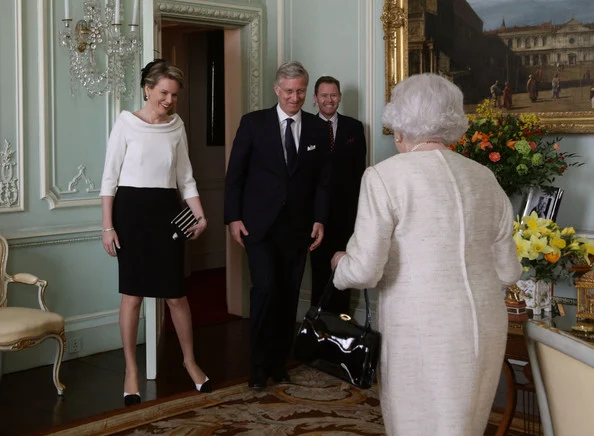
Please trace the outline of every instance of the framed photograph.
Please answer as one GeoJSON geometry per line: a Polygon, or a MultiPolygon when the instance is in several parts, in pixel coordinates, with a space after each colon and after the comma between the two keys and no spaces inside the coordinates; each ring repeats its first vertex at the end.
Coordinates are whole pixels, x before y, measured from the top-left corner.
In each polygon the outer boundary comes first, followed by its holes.
{"type": "Polygon", "coordinates": [[[442,75],[458,85],[464,93],[466,113],[473,113],[477,105],[485,99],[492,99],[504,112],[537,114],[551,133],[594,133],[594,8],[585,6],[584,0],[468,0],[384,0],[382,19],[386,44],[386,97],[387,101],[395,80],[414,74],[430,72],[442,75]],[[397,48],[403,46],[408,48],[404,53],[397,48]]]}
{"type": "Polygon", "coordinates": [[[553,187],[534,187],[529,190],[527,195],[525,204],[523,209],[522,216],[527,216],[535,211],[540,218],[555,220],[557,215],[564,190],[553,187]]]}

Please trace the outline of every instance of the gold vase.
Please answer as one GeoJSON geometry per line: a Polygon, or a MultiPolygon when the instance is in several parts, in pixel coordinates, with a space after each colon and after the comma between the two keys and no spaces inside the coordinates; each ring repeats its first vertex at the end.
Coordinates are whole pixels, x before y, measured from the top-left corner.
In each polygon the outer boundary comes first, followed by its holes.
{"type": "Polygon", "coordinates": [[[589,271],[580,277],[575,283],[577,291],[577,319],[585,319],[594,320],[594,271],[589,271]]]}

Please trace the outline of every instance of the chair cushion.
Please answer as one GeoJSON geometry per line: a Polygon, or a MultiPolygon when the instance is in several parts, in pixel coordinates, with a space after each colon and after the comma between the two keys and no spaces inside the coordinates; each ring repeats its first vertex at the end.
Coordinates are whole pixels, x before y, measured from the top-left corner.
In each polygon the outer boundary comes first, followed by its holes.
{"type": "Polygon", "coordinates": [[[0,307],[0,345],[10,345],[26,338],[36,338],[41,337],[45,334],[54,333],[59,334],[64,328],[64,318],[56,313],[49,312],[45,312],[39,309],[26,308],[22,307],[0,307]]]}

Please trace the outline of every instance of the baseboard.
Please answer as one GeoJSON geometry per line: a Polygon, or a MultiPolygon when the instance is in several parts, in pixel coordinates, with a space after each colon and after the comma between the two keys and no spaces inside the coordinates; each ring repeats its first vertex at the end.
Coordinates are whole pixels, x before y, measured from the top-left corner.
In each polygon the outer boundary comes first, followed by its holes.
{"type": "MultiPolygon", "coordinates": [[[[74,359],[121,348],[121,339],[119,327],[119,310],[100,312],[65,319],[66,346],[63,361],[74,359]],[[79,345],[78,351],[74,351],[71,345],[75,342],[79,345]]],[[[53,365],[56,349],[56,340],[49,339],[35,347],[18,351],[2,353],[2,359],[0,368],[2,374],[6,374],[46,365],[53,365]]],[[[139,326],[138,343],[144,343],[145,333],[145,322],[142,312],[139,326]]]]}

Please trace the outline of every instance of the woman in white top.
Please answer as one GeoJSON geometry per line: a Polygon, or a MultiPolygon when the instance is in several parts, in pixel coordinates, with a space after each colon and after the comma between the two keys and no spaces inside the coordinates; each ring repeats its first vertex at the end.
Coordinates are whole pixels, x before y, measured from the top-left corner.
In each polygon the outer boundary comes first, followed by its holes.
{"type": "Polygon", "coordinates": [[[141,304],[144,297],[165,298],[182,348],[184,364],[197,389],[203,393],[212,390],[209,379],[195,362],[191,315],[183,284],[184,246],[183,238],[174,241],[170,222],[181,210],[179,193],[197,219],[202,217],[198,224],[188,229],[194,240],[205,230],[207,225],[189,159],[186,133],[183,122],[178,115],[173,113],[180,89],[183,85],[183,72],[162,59],[150,63],[142,70],[141,83],[146,103],[143,108],[134,113],[123,111],[117,119],[109,138],[101,189],[103,225],[103,246],[107,253],[118,258],[119,290],[122,295],[120,310],[120,327],[126,363],[126,373],[124,385],[125,405],[140,403],[140,399],[136,355],[136,342],[141,304]]]}
{"type": "Polygon", "coordinates": [[[332,261],[335,272],[334,284],[338,289],[378,287],[378,328],[382,335],[379,372],[381,405],[387,434],[403,436],[483,436],[498,383],[503,361],[507,328],[507,317],[501,285],[514,283],[522,273],[513,238],[513,214],[510,202],[489,169],[450,150],[447,145],[457,141],[466,131],[468,123],[464,113],[462,92],[453,84],[435,74],[413,75],[395,87],[384,112],[383,123],[393,129],[396,146],[400,153],[367,169],[363,177],[354,234],[349,241],[345,252],[336,253],[332,261]]]}

